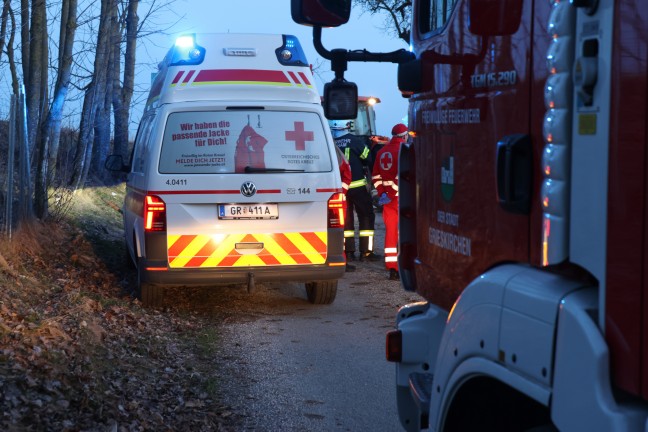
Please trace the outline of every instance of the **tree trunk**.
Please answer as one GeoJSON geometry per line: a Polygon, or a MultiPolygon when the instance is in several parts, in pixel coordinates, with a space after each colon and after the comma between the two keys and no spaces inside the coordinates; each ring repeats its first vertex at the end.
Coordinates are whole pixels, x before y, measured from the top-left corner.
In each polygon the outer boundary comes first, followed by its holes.
{"type": "Polygon", "coordinates": [[[10,9],[9,13],[11,20],[11,30],[8,43],[7,44],[7,54],[11,76],[11,83],[13,94],[17,96],[19,89],[19,83],[17,69],[15,59],[14,45],[16,34],[16,22],[14,12],[10,9]]]}
{"type": "Polygon", "coordinates": [[[112,82],[108,79],[108,74],[106,74],[106,79],[103,93],[104,97],[103,102],[97,111],[97,119],[95,123],[95,138],[94,149],[90,168],[94,174],[103,172],[103,164],[110,149],[111,117],[112,87],[112,82]]]}
{"type": "Polygon", "coordinates": [[[69,87],[71,77],[73,54],[73,49],[77,26],[77,22],[78,0],[64,0],[64,11],[67,23],[65,27],[61,26],[59,55],[60,72],[55,89],[55,96],[51,107],[55,107],[59,110],[51,131],[51,148],[49,153],[48,172],[48,177],[52,180],[56,178],[56,166],[58,158],[63,107],[69,87]],[[58,103],[60,100],[60,110],[58,103]]]}
{"type": "Polygon", "coordinates": [[[21,20],[21,52],[23,75],[23,83],[27,83],[29,80],[29,69],[30,47],[30,24],[29,26],[30,18],[29,11],[30,9],[29,0],[21,0],[20,2],[21,10],[20,8],[21,20]]]}
{"type": "Polygon", "coordinates": [[[48,188],[54,179],[59,145],[63,110],[70,82],[72,61],[72,51],[77,23],[76,19],[77,7],[77,0],[63,0],[62,7],[58,61],[58,75],[50,108],[46,119],[43,123],[39,141],[39,154],[44,156],[40,158],[36,173],[35,192],[35,205],[37,218],[44,219],[48,212],[48,188]]]}
{"type": "Polygon", "coordinates": [[[0,57],[4,51],[4,47],[6,36],[8,22],[9,16],[10,4],[10,0],[4,0],[3,3],[2,14],[0,20],[0,57]]]}
{"type": "MultiPolygon", "coordinates": [[[[26,185],[28,185],[22,198],[22,204],[21,219],[28,219],[34,217],[33,208],[31,166],[38,166],[42,154],[35,154],[37,137],[43,117],[45,100],[47,100],[47,86],[49,59],[47,44],[47,12],[45,0],[21,0],[21,34],[22,64],[25,86],[26,126],[22,126],[19,131],[26,130],[25,146],[21,170],[26,185]]],[[[13,58],[13,53],[8,50],[9,56],[13,58]]]]}
{"type": "Polygon", "coordinates": [[[30,154],[34,149],[42,111],[42,103],[43,93],[42,84],[47,82],[47,70],[48,66],[46,50],[47,42],[47,32],[46,5],[45,0],[32,0],[32,9],[29,36],[31,37],[28,41],[22,40],[23,44],[28,43],[29,47],[29,55],[28,72],[25,76],[25,88],[27,111],[27,140],[30,154]]]}
{"type": "MultiPolygon", "coordinates": [[[[139,0],[129,0],[128,5],[126,19],[126,46],[124,58],[124,63],[123,86],[118,88],[118,73],[117,76],[117,84],[114,89],[115,93],[115,98],[113,98],[113,107],[115,115],[115,153],[119,154],[126,158],[128,154],[130,107],[134,90],[134,85],[136,54],[136,47],[139,19],[137,12],[139,0]]],[[[120,58],[116,58],[116,65],[119,65],[120,58]]]]}
{"type": "Polygon", "coordinates": [[[91,161],[95,125],[98,112],[102,107],[105,101],[106,83],[108,76],[107,72],[111,48],[110,45],[111,25],[113,10],[116,6],[116,0],[102,0],[99,28],[95,58],[93,79],[87,89],[84,99],[78,143],[73,164],[73,173],[70,184],[76,188],[82,188],[86,181],[91,161]]]}
{"type": "Polygon", "coordinates": [[[95,137],[90,167],[89,168],[93,173],[98,174],[104,172],[103,164],[110,150],[111,118],[111,106],[113,98],[114,88],[114,82],[111,71],[115,62],[119,62],[119,54],[120,38],[114,36],[119,34],[119,21],[117,4],[116,0],[114,6],[110,11],[107,48],[108,58],[105,74],[102,74],[102,91],[103,99],[97,110],[97,115],[95,123],[95,137]]]}

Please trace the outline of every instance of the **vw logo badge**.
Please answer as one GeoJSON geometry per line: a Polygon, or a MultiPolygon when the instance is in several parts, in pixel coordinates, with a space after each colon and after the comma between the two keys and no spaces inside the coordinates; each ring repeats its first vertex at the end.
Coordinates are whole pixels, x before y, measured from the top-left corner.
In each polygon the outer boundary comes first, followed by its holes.
{"type": "Polygon", "coordinates": [[[246,197],[251,197],[256,194],[257,189],[253,182],[246,182],[244,183],[243,183],[240,189],[242,195],[246,197]]]}

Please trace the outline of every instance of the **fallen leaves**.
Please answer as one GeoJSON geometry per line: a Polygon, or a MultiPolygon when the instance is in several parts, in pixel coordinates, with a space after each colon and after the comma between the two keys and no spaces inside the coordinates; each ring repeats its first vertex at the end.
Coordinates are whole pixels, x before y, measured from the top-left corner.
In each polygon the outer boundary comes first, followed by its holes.
{"type": "MultiPolygon", "coordinates": [[[[180,316],[142,308],[140,303],[125,293],[122,284],[127,275],[108,268],[103,257],[98,255],[82,231],[69,225],[59,223],[30,228],[29,232],[21,234],[24,249],[12,242],[0,241],[0,385],[0,430],[107,430],[111,431],[182,430],[192,431],[236,430],[236,415],[218,401],[214,388],[213,363],[197,350],[195,341],[203,328],[211,325],[206,318],[193,315],[180,316]]],[[[119,249],[122,239],[103,239],[114,242],[113,249],[119,249]]],[[[95,232],[107,232],[95,227],[89,227],[95,232]]],[[[111,205],[108,211],[116,213],[111,205]]]]}

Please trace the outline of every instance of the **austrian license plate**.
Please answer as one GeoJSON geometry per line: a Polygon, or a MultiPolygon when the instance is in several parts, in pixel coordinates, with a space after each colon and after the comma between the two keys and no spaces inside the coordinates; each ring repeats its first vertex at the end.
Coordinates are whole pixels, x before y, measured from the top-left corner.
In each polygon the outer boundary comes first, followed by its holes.
{"type": "Polygon", "coordinates": [[[278,204],[274,203],[267,203],[263,204],[222,204],[218,205],[218,215],[219,219],[278,219],[278,204]]]}

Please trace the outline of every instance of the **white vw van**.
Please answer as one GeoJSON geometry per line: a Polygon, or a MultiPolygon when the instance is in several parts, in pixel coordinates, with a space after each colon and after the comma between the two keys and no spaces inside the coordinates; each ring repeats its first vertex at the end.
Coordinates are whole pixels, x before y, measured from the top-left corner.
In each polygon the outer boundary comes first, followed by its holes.
{"type": "Polygon", "coordinates": [[[256,281],[304,281],[309,302],[323,304],[331,303],[336,295],[338,279],[344,275],[343,231],[345,202],[333,143],[308,63],[296,37],[284,35],[211,34],[181,37],[166,56],[154,81],[137,134],[130,163],[123,165],[120,156],[109,156],[106,167],[127,171],[127,193],[123,207],[125,238],[130,255],[137,266],[138,282],[136,291],[146,306],[161,302],[165,286],[213,285],[239,283],[252,287],[256,281]]]}

